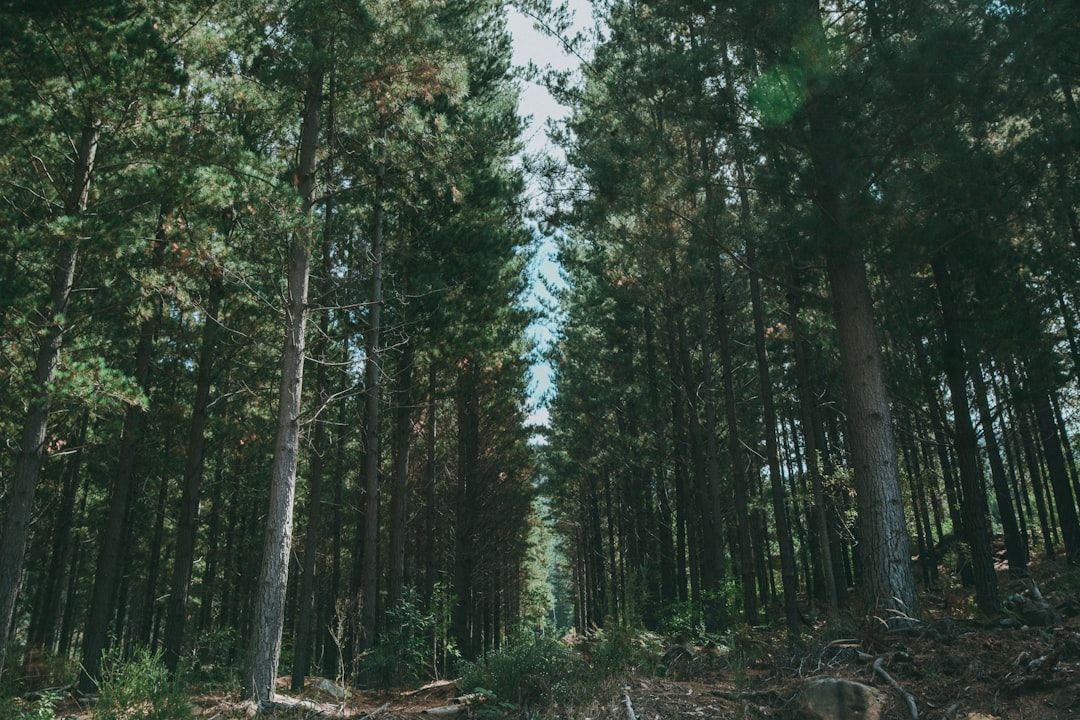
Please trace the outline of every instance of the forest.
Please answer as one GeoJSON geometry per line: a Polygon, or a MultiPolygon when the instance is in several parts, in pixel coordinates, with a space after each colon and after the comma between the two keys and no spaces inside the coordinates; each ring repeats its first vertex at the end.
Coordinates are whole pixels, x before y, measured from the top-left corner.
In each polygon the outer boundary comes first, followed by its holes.
{"type": "Polygon", "coordinates": [[[990,625],[1015,613],[1014,596],[1050,574],[1080,589],[1080,474],[1075,444],[1080,415],[1080,8],[1075,0],[730,0],[593,0],[590,29],[575,35],[569,9],[549,0],[6,0],[0,3],[0,478],[0,703],[49,684],[88,698],[138,664],[252,702],[257,710],[321,677],[355,688],[395,687],[489,672],[462,691],[491,697],[493,659],[541,654],[545,669],[523,671],[502,709],[531,717],[522,684],[581,661],[615,674],[615,661],[665,637],[700,660],[700,648],[804,647],[828,622],[867,639],[924,625],[942,610],[990,625]],[[506,14],[512,9],[531,18],[581,61],[576,71],[514,66],[506,14]],[[556,152],[525,153],[522,83],[541,82],[570,113],[546,129],[556,152]],[[541,242],[555,243],[560,279],[540,303],[533,288],[541,242]],[[534,425],[530,382],[541,363],[554,369],[547,425],[534,425]],[[554,326],[554,342],[538,343],[535,322],[554,326]]]}

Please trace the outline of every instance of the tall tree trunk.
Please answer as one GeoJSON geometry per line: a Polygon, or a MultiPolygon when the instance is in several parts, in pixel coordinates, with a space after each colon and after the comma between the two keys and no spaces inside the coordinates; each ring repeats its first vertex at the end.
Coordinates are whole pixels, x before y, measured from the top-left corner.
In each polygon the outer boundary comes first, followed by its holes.
{"type": "MultiPolygon", "coordinates": [[[[328,442],[327,423],[321,416],[328,411],[329,393],[327,378],[328,349],[331,312],[325,305],[333,284],[333,221],[335,208],[332,196],[328,196],[323,203],[321,246],[321,295],[323,299],[315,350],[316,362],[315,396],[317,405],[310,470],[309,505],[299,596],[299,608],[294,643],[294,662],[291,681],[292,690],[299,693],[303,688],[305,678],[310,668],[314,641],[314,627],[317,615],[315,595],[317,564],[322,518],[324,468],[328,442]]],[[[329,96],[327,100],[326,145],[333,151],[335,142],[334,125],[335,121],[336,75],[331,74],[329,96]]],[[[325,163],[326,185],[334,185],[333,159],[325,163]]]]}
{"type": "Polygon", "coordinates": [[[394,458],[390,510],[388,607],[395,607],[403,596],[405,572],[405,555],[407,540],[407,525],[410,461],[410,449],[412,441],[413,407],[415,402],[414,373],[415,341],[410,337],[406,342],[399,372],[401,390],[395,413],[393,440],[394,458]]]}
{"type": "MultiPolygon", "coordinates": [[[[293,233],[288,247],[288,298],[285,310],[285,336],[281,359],[281,373],[269,505],[265,526],[260,571],[256,587],[252,629],[248,646],[242,696],[260,705],[273,698],[280,652],[293,530],[293,521],[300,434],[300,420],[305,348],[312,235],[309,223],[315,200],[316,174],[324,78],[324,69],[318,60],[309,67],[300,140],[298,188],[302,201],[301,228],[293,233]]],[[[321,42],[316,34],[315,43],[317,53],[321,42]]]]}
{"type": "Polygon", "coordinates": [[[742,596],[743,619],[749,626],[758,622],[758,599],[756,588],[753,543],[751,535],[751,525],[747,467],[748,463],[739,434],[736,397],[734,387],[733,352],[731,345],[731,321],[724,295],[718,288],[716,302],[719,315],[718,323],[728,447],[732,469],[732,481],[734,492],[734,503],[736,542],[739,560],[739,572],[742,596]]]}
{"type": "MultiPolygon", "coordinates": [[[[714,392],[713,365],[708,307],[709,301],[708,282],[704,290],[701,296],[699,310],[699,341],[701,352],[701,379],[695,394],[701,398],[705,419],[703,438],[705,463],[704,486],[705,505],[701,508],[703,519],[703,538],[705,542],[702,567],[707,569],[705,587],[713,591],[720,589],[725,571],[723,544],[723,516],[724,500],[721,490],[716,405],[714,392]]],[[[683,356],[684,369],[690,366],[688,354],[683,356]]]]}
{"type": "Polygon", "coordinates": [[[75,508],[90,416],[89,410],[85,410],[80,418],[77,431],[69,447],[74,448],[74,453],[69,457],[63,482],[60,503],[54,525],[48,572],[39,596],[39,610],[36,620],[28,634],[28,652],[34,649],[53,650],[58,630],[57,625],[60,605],[63,570],[70,546],[75,516],[75,508]]]}
{"type": "Polygon", "coordinates": [[[179,662],[186,623],[187,602],[195,553],[202,488],[205,448],[205,432],[209,417],[209,406],[213,364],[219,330],[218,316],[224,291],[222,268],[216,265],[212,270],[198,365],[195,397],[192,404],[191,422],[188,431],[187,448],[182,491],[176,528],[176,544],[167,609],[163,648],[164,661],[171,674],[175,673],[179,662]]]}
{"type": "MultiPolygon", "coordinates": [[[[756,249],[752,238],[746,237],[746,260],[750,268],[750,284],[756,355],[766,443],[766,455],[770,476],[771,494],[777,538],[780,551],[785,616],[790,633],[796,633],[799,627],[798,586],[794,547],[787,509],[777,443],[776,409],[774,404],[765,339],[764,312],[757,263],[756,249]]],[[[749,222],[749,202],[745,189],[740,191],[744,222],[749,222]]],[[[742,172],[740,163],[738,172],[741,178],[742,172]]],[[[745,188],[745,182],[740,182],[740,187],[745,188]]]]}
{"type": "Polygon", "coordinates": [[[678,334],[678,357],[682,396],[689,439],[688,447],[693,471],[691,485],[688,489],[688,496],[692,501],[688,508],[689,531],[693,534],[694,543],[690,558],[692,578],[693,601],[697,604],[701,602],[701,593],[712,588],[712,584],[717,580],[707,559],[713,553],[722,552],[722,534],[709,522],[711,513],[711,502],[708,490],[704,442],[697,400],[699,395],[692,370],[685,318],[680,313],[675,320],[678,334]],[[693,582],[696,572],[697,584],[693,582]]]}
{"type": "Polygon", "coordinates": [[[1080,562],[1080,524],[1078,520],[1076,507],[1065,464],[1049,394],[1045,391],[1037,390],[1033,399],[1035,420],[1039,439],[1043,449],[1048,474],[1056,506],[1066,558],[1071,562],[1080,562]]]}
{"type": "Polygon", "coordinates": [[[803,429],[807,470],[810,476],[813,504],[813,526],[817,539],[825,600],[829,607],[837,608],[841,606],[843,597],[833,562],[832,544],[827,519],[827,508],[819,457],[826,450],[819,445],[821,423],[816,404],[809,358],[810,350],[799,315],[800,307],[795,290],[788,297],[793,336],[800,418],[803,429]]]}
{"type": "Polygon", "coordinates": [[[382,327],[383,291],[383,260],[384,200],[386,189],[386,131],[384,127],[380,134],[378,155],[375,171],[375,193],[373,213],[373,224],[369,256],[372,266],[371,295],[369,299],[365,367],[366,389],[366,456],[364,477],[365,501],[361,578],[361,649],[373,647],[378,631],[378,550],[380,494],[380,407],[382,382],[380,336],[382,327]]]}
{"type": "Polygon", "coordinates": [[[873,323],[872,306],[863,258],[855,251],[834,249],[827,254],[826,265],[833,297],[844,381],[845,406],[848,417],[848,434],[856,482],[862,565],[863,598],[867,608],[885,618],[891,610],[917,618],[918,608],[893,435],[891,413],[884,380],[884,372],[873,323]]]}
{"type": "Polygon", "coordinates": [[[438,399],[438,372],[434,362],[429,360],[427,383],[426,416],[424,431],[425,435],[425,477],[424,500],[425,507],[424,524],[424,578],[423,597],[431,609],[436,584],[437,562],[436,546],[438,541],[436,537],[437,497],[437,453],[438,425],[437,421],[438,399]]]}
{"type": "Polygon", "coordinates": [[[1028,557],[1027,541],[1018,524],[1016,510],[1012,501],[1008,477],[1004,466],[988,400],[988,392],[983,376],[981,368],[974,366],[970,373],[985,446],[991,470],[991,476],[1003,529],[1010,574],[1015,577],[1025,577],[1028,557]]]}
{"type": "MultiPolygon", "coordinates": [[[[834,307],[848,424],[848,438],[855,474],[859,523],[863,598],[867,610],[888,618],[891,610],[917,617],[918,607],[903,505],[892,422],[880,349],[877,342],[865,262],[851,235],[844,195],[846,157],[835,98],[830,90],[812,82],[806,108],[810,134],[810,155],[816,178],[816,201],[826,235],[825,265],[834,307]]],[[[800,0],[807,21],[820,47],[827,47],[818,0],[800,0]]]]}
{"type": "MultiPolygon", "coordinates": [[[[40,471],[53,396],[53,386],[64,340],[66,312],[74,281],[79,241],[77,237],[63,238],[54,263],[50,284],[49,299],[40,310],[42,332],[35,364],[33,389],[28,412],[23,427],[15,469],[9,489],[10,501],[0,531],[0,676],[2,676],[17,597],[19,592],[35,491],[40,471]]],[[[83,126],[69,195],[65,204],[65,215],[76,218],[85,212],[102,127],[101,122],[89,117],[83,126]]]]}
{"type": "MultiPolygon", "coordinates": [[[[79,689],[85,693],[93,692],[100,676],[101,654],[107,649],[111,621],[117,611],[122,571],[129,545],[131,508],[135,491],[135,463],[146,413],[145,407],[133,405],[126,408],[118,455],[118,466],[110,497],[108,513],[99,546],[90,605],[84,634],[79,689]]],[[[153,315],[141,324],[136,352],[134,381],[145,392],[149,392],[149,372],[154,341],[162,314],[162,301],[156,300],[153,315]]],[[[166,243],[162,227],[165,221],[163,209],[154,251],[154,267],[159,268],[163,262],[166,243]]],[[[115,634],[121,636],[120,627],[115,627],[115,634]]]]}
{"type": "Polygon", "coordinates": [[[943,360],[953,413],[955,446],[964,501],[961,506],[964,517],[964,531],[970,552],[975,582],[976,603],[985,614],[992,615],[998,611],[999,603],[991,537],[989,510],[977,443],[967,392],[964,349],[962,344],[958,303],[947,259],[939,253],[934,256],[931,263],[942,315],[944,335],[943,360]]]}
{"type": "MultiPolygon", "coordinates": [[[[458,435],[457,448],[457,485],[454,512],[454,559],[453,592],[456,598],[452,614],[452,633],[466,659],[474,658],[478,650],[471,624],[474,589],[472,583],[476,549],[474,545],[474,498],[479,472],[479,439],[480,409],[477,395],[478,389],[477,369],[472,359],[464,358],[460,361],[456,393],[458,435]]],[[[586,563],[594,548],[582,544],[588,550],[584,556],[586,563]]],[[[587,580],[581,587],[588,588],[587,580]]]]}

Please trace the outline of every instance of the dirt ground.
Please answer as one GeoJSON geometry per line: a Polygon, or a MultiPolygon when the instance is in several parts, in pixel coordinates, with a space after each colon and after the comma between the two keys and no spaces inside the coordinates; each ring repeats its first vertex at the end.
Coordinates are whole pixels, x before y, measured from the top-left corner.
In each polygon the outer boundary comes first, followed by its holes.
{"type": "MultiPolygon", "coordinates": [[[[841,640],[815,646],[809,653],[773,652],[759,645],[748,666],[733,667],[703,648],[691,648],[697,655],[684,664],[673,663],[666,674],[629,677],[593,706],[560,715],[567,718],[661,720],[680,718],[795,718],[799,683],[809,678],[828,676],[854,680],[879,688],[886,699],[885,719],[912,718],[904,691],[913,697],[920,720],[1061,720],[1080,717],[1080,616],[1049,627],[995,627],[945,617],[901,635],[884,634],[871,643],[841,640]],[[877,659],[884,675],[873,668],[877,659]]],[[[463,690],[446,681],[417,690],[353,694],[344,706],[327,701],[326,695],[311,688],[297,707],[281,706],[274,715],[283,718],[330,716],[392,720],[406,718],[490,716],[481,704],[456,702],[463,690]]],[[[247,713],[238,704],[207,697],[200,702],[203,719],[220,720],[247,713]]]]}
{"type": "MultiPolygon", "coordinates": [[[[1052,609],[1046,625],[1023,625],[1007,600],[1005,613],[992,620],[972,620],[972,600],[962,593],[952,593],[947,601],[927,595],[922,608],[926,621],[904,631],[880,631],[870,638],[827,638],[831,626],[823,622],[793,651],[780,635],[772,639],[766,630],[748,630],[748,642],[725,652],[689,643],[671,646],[650,672],[638,673],[610,685],[592,705],[568,710],[551,710],[538,716],[598,720],[663,720],[679,718],[795,718],[799,686],[807,679],[827,676],[857,681],[878,688],[885,699],[884,719],[913,718],[909,702],[913,702],[920,720],[1063,720],[1080,717],[1080,597],[1069,596],[1080,584],[1074,581],[1055,583],[1053,576],[1044,585],[1045,605],[1052,609]]],[[[282,720],[340,717],[388,720],[439,717],[520,717],[513,714],[503,715],[451,681],[440,681],[418,688],[380,692],[351,690],[347,701],[334,698],[312,678],[301,695],[279,694],[273,711],[263,715],[282,720]]],[[[254,716],[254,708],[218,694],[192,697],[194,716],[203,720],[228,720],[254,716]]],[[[87,720],[90,712],[69,700],[57,717],[87,720]]],[[[1066,570],[1073,579],[1080,571],[1066,570]]]]}

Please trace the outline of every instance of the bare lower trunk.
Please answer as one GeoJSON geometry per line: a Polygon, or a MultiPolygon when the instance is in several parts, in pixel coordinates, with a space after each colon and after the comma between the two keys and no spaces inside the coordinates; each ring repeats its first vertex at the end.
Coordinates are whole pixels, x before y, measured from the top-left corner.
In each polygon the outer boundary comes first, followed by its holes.
{"type": "Polygon", "coordinates": [[[383,283],[382,279],[383,225],[384,215],[383,198],[385,191],[385,134],[384,130],[377,160],[374,216],[370,254],[372,265],[372,281],[366,344],[366,424],[365,505],[361,577],[362,606],[361,611],[362,633],[359,643],[362,649],[372,647],[377,636],[378,602],[378,548],[380,493],[380,436],[379,429],[382,374],[381,370],[380,343],[383,283]]]}
{"type": "Polygon", "coordinates": [[[835,308],[851,454],[855,473],[862,572],[863,595],[867,610],[887,621],[903,621],[906,616],[917,617],[918,607],[897,464],[891,414],[884,379],[883,365],[874,330],[871,301],[863,258],[855,251],[835,250],[827,254],[826,265],[835,308]]]}
{"type": "Polygon", "coordinates": [[[415,344],[410,338],[406,343],[400,373],[402,386],[399,403],[395,412],[393,481],[390,508],[389,575],[388,607],[394,607],[403,596],[405,572],[405,554],[407,535],[406,523],[408,508],[410,453],[412,438],[414,391],[414,368],[415,344]]]}
{"type": "Polygon", "coordinates": [[[282,357],[278,413],[269,507],[266,520],[260,573],[256,589],[251,640],[249,644],[243,696],[261,704],[273,697],[281,645],[289,564],[293,533],[293,517],[298,459],[305,334],[306,329],[309,252],[305,239],[298,237],[293,241],[289,256],[289,301],[286,317],[287,328],[285,345],[282,357]]]}
{"type": "Polygon", "coordinates": [[[285,316],[285,340],[282,353],[280,387],[269,505],[265,528],[261,567],[255,593],[255,604],[242,693],[244,699],[254,700],[260,705],[273,698],[281,645],[293,528],[293,518],[300,435],[300,421],[310,265],[311,230],[307,225],[315,200],[315,178],[323,87],[323,68],[316,62],[309,70],[301,133],[298,175],[304,227],[293,235],[288,251],[288,298],[285,316]]]}
{"type": "Polygon", "coordinates": [[[214,358],[218,328],[218,314],[223,291],[221,268],[217,267],[211,280],[198,367],[197,385],[188,435],[184,482],[176,531],[176,545],[164,637],[164,661],[171,673],[177,670],[186,623],[187,602],[195,553],[199,510],[202,488],[206,427],[209,417],[208,412],[211,383],[211,366],[214,358]]]}
{"type": "MultiPolygon", "coordinates": [[[[116,474],[111,493],[108,513],[101,539],[94,577],[90,608],[87,617],[82,650],[82,672],[79,683],[80,691],[90,692],[95,689],[99,678],[101,658],[109,643],[110,622],[116,613],[120,581],[129,543],[130,531],[129,517],[135,490],[135,461],[146,413],[146,408],[132,405],[126,409],[120,443],[116,474]]],[[[163,312],[158,301],[151,318],[141,324],[136,352],[134,379],[143,392],[149,392],[149,372],[154,341],[163,312]]],[[[154,265],[159,268],[164,260],[165,242],[163,231],[160,226],[154,253],[154,265]]]]}
{"type": "Polygon", "coordinates": [[[964,350],[960,335],[960,323],[958,301],[953,288],[951,275],[946,259],[938,254],[931,263],[942,313],[944,332],[944,364],[954,419],[954,444],[963,495],[961,511],[964,515],[963,529],[969,546],[975,582],[977,604],[984,613],[991,615],[999,610],[996,575],[994,570],[989,511],[977,442],[967,392],[964,350]]]}

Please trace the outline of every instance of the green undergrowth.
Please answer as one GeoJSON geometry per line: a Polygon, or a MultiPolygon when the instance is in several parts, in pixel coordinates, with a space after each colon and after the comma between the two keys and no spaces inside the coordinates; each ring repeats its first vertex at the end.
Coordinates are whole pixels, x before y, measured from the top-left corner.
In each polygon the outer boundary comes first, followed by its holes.
{"type": "Polygon", "coordinates": [[[159,653],[154,653],[141,648],[128,658],[124,658],[119,652],[109,652],[102,660],[102,677],[99,683],[99,700],[93,707],[91,720],[188,720],[193,714],[186,687],[180,680],[170,677],[159,653]]]}
{"type": "Polygon", "coordinates": [[[610,631],[596,630],[587,636],[564,640],[525,634],[508,641],[502,649],[464,666],[461,683],[466,692],[479,694],[483,699],[476,709],[479,716],[514,718],[518,717],[543,718],[576,717],[581,710],[610,695],[617,684],[632,674],[653,671],[664,645],[657,634],[630,628],[618,628],[610,631]]]}

